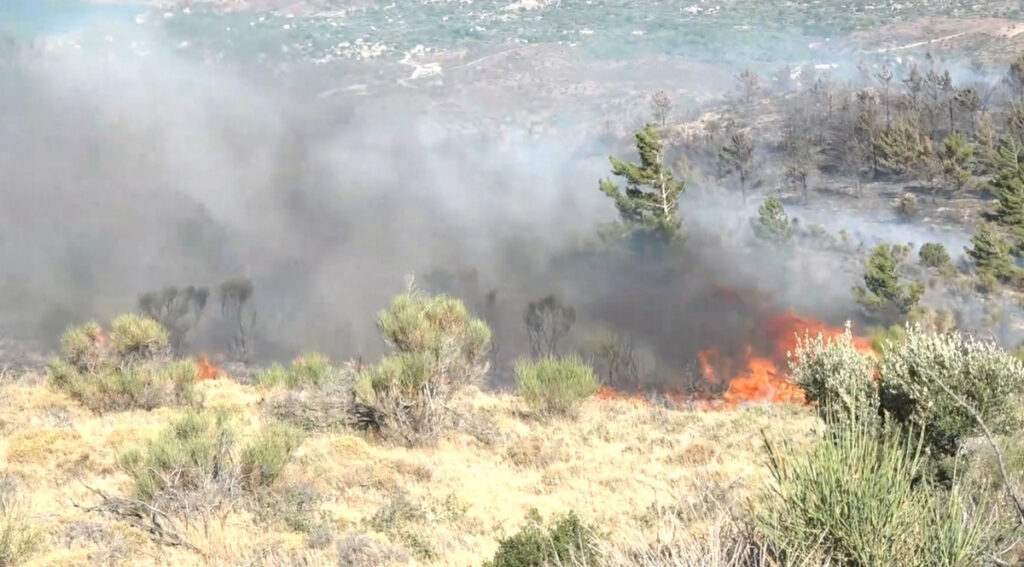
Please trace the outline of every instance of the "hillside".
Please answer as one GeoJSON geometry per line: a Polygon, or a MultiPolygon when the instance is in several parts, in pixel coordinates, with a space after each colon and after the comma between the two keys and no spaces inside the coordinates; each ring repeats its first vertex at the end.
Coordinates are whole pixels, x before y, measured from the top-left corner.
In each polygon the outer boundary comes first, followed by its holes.
{"type": "MultiPolygon", "coordinates": [[[[524,413],[518,398],[477,392],[467,395],[480,423],[433,448],[407,449],[386,444],[353,431],[309,435],[273,489],[283,494],[320,494],[307,510],[265,509],[271,520],[260,520],[240,501],[204,520],[201,514],[184,514],[177,534],[198,549],[160,543],[130,518],[92,511],[102,500],[95,490],[116,498],[131,492],[131,479],[115,465],[120,452],[151,437],[184,411],[170,408],[98,416],[46,386],[40,375],[30,373],[4,382],[2,390],[0,465],[28,503],[48,542],[28,566],[110,565],[380,565],[366,548],[392,549],[397,557],[412,554],[411,565],[479,565],[494,554],[499,539],[517,531],[529,509],[536,507],[545,518],[570,510],[612,534],[611,544],[624,548],[661,538],[705,537],[715,533],[717,507],[744,506],[766,473],[761,432],[773,439],[811,439],[818,419],[808,410],[780,405],[707,412],[674,411],[623,400],[592,399],[583,406],[578,420],[538,420],[524,413]],[[308,534],[288,528],[289,514],[323,518],[323,525],[308,534]]],[[[225,378],[200,384],[207,408],[229,408],[242,422],[243,435],[251,435],[258,424],[269,419],[261,402],[268,394],[225,378]]]]}

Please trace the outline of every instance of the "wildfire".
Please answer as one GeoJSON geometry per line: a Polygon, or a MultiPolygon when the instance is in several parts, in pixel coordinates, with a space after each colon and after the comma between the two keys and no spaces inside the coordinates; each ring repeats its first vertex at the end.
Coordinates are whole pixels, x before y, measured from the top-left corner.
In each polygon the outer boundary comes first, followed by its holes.
{"type": "Polygon", "coordinates": [[[200,358],[197,362],[199,370],[199,375],[198,380],[203,381],[220,379],[228,377],[225,371],[217,365],[210,363],[206,353],[201,353],[200,358]]]}
{"type": "MultiPolygon", "coordinates": [[[[787,375],[789,358],[794,355],[799,341],[806,336],[815,337],[820,334],[827,339],[834,339],[844,334],[845,329],[831,326],[819,320],[800,316],[790,310],[785,312],[757,318],[762,322],[752,330],[751,342],[739,353],[723,353],[714,348],[698,351],[697,358],[701,377],[710,390],[719,394],[703,394],[691,392],[684,394],[671,392],[663,395],[676,406],[710,410],[750,403],[782,403],[807,404],[804,391],[791,381],[787,375]]],[[[740,291],[722,289],[723,296],[731,303],[749,297],[748,306],[764,313],[764,304],[756,294],[749,295],[740,291]]],[[[854,336],[852,340],[854,348],[873,355],[874,351],[865,338],[854,336]]],[[[622,399],[627,397],[607,387],[597,395],[603,399],[622,399]]],[[[628,398],[638,404],[647,404],[641,397],[628,398]]]]}

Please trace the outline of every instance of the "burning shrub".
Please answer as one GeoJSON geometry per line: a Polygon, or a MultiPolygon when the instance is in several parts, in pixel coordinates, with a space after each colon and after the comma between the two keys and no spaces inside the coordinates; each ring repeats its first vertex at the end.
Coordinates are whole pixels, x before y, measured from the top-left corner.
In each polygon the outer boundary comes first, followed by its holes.
{"type": "Polygon", "coordinates": [[[135,316],[122,316],[114,321],[109,340],[97,323],[90,323],[68,330],[61,339],[65,358],[55,358],[48,363],[49,380],[53,387],[64,392],[90,409],[99,412],[144,409],[148,410],[165,405],[189,405],[196,402],[194,386],[200,374],[197,366],[191,361],[165,361],[158,356],[166,347],[167,335],[153,320],[135,316]]]}
{"type": "Polygon", "coordinates": [[[519,532],[499,542],[499,548],[492,560],[486,563],[484,567],[532,567],[544,565],[577,565],[586,566],[599,564],[598,534],[594,528],[585,524],[573,510],[555,520],[551,525],[545,526],[542,518],[536,509],[530,509],[524,525],[519,532]]]}
{"type": "Polygon", "coordinates": [[[1017,402],[1024,380],[1024,363],[992,343],[952,333],[939,334],[926,332],[918,326],[908,327],[905,339],[885,350],[880,367],[881,379],[881,401],[883,409],[901,424],[923,427],[929,446],[940,455],[955,455],[964,438],[980,434],[980,429],[973,411],[996,433],[1006,432],[1021,422],[1016,414],[1017,402]]]}
{"type": "Polygon", "coordinates": [[[43,535],[32,523],[26,509],[25,504],[15,493],[15,487],[11,478],[4,478],[0,483],[0,566],[13,567],[24,564],[41,547],[43,540],[43,535]]]}
{"type": "Polygon", "coordinates": [[[536,361],[522,360],[515,365],[519,391],[533,410],[545,413],[564,415],[573,412],[583,400],[597,392],[600,386],[593,369],[575,354],[564,358],[546,357],[536,361]]]}
{"type": "Polygon", "coordinates": [[[817,403],[819,411],[826,417],[872,417],[878,415],[878,388],[873,379],[875,367],[873,358],[855,345],[849,324],[843,334],[833,338],[826,338],[820,333],[814,338],[808,334],[799,342],[790,362],[793,379],[805,392],[808,401],[817,403]]]}
{"type": "Polygon", "coordinates": [[[986,519],[967,510],[960,500],[958,491],[940,492],[920,483],[924,463],[920,442],[906,436],[882,432],[872,423],[851,419],[829,423],[830,433],[809,451],[797,452],[787,447],[779,448],[766,440],[769,453],[771,478],[766,496],[757,516],[759,529],[776,555],[787,564],[882,565],[979,565],[992,552],[986,519]]]}
{"type": "Polygon", "coordinates": [[[360,415],[373,415],[382,422],[375,424],[380,431],[410,444],[426,442],[436,437],[448,423],[450,401],[461,389],[480,380],[488,368],[486,357],[491,332],[484,322],[469,315],[461,301],[444,296],[425,297],[410,285],[409,291],[394,300],[390,309],[378,314],[378,325],[388,343],[397,352],[386,357],[376,366],[361,373],[356,391],[358,402],[356,409],[370,409],[360,415]]]}

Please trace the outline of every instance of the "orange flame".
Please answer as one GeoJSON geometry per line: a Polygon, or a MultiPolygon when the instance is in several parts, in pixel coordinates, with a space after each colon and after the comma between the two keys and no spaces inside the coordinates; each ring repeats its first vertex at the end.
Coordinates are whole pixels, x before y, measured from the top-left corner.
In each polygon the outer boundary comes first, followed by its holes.
{"type": "MultiPolygon", "coordinates": [[[[788,359],[797,350],[798,342],[806,335],[814,337],[820,334],[826,339],[834,339],[844,334],[845,329],[833,327],[819,320],[799,316],[790,310],[769,318],[762,328],[765,337],[771,344],[771,352],[754,354],[754,348],[748,344],[743,361],[743,370],[731,376],[728,381],[728,388],[721,398],[729,405],[744,403],[785,403],[806,404],[804,391],[791,381],[781,368],[786,368],[788,359]]],[[[718,352],[712,348],[699,353],[698,357],[705,381],[716,384],[720,379],[717,375],[712,361],[718,358],[718,352]]],[[[869,343],[864,337],[853,336],[852,341],[855,348],[864,352],[875,354],[869,343]]]]}
{"type": "MultiPolygon", "coordinates": [[[[747,345],[742,354],[724,354],[713,348],[698,351],[697,356],[701,377],[711,392],[667,392],[662,394],[674,407],[710,411],[750,403],[772,403],[807,404],[805,392],[791,381],[787,373],[789,358],[794,356],[799,342],[806,336],[815,337],[820,334],[827,340],[838,338],[846,332],[844,328],[831,326],[820,320],[799,316],[791,310],[765,317],[767,302],[754,290],[735,290],[723,287],[717,291],[728,302],[763,314],[756,319],[764,322],[753,329],[752,344],[747,345]]],[[[649,405],[643,398],[626,396],[606,386],[596,396],[601,399],[627,399],[638,405],[649,405]]],[[[853,347],[872,356],[876,354],[867,339],[853,335],[853,347]]]]}
{"type": "Polygon", "coordinates": [[[223,379],[228,378],[226,372],[218,366],[209,362],[207,354],[205,352],[200,354],[200,360],[197,362],[199,370],[199,375],[198,380],[201,381],[223,379]]]}

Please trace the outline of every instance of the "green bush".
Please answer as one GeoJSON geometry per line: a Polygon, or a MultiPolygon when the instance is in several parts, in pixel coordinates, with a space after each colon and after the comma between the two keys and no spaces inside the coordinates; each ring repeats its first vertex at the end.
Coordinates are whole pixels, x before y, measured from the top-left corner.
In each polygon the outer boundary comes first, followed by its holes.
{"type": "Polygon", "coordinates": [[[199,375],[199,368],[190,360],[174,361],[166,363],[148,362],[115,366],[107,365],[92,372],[83,372],[73,365],[63,360],[53,358],[48,365],[48,373],[51,385],[95,412],[101,413],[134,409],[151,410],[158,407],[172,405],[195,405],[200,401],[194,388],[199,375]]]}
{"type": "Polygon", "coordinates": [[[892,325],[888,327],[880,326],[871,327],[867,330],[867,334],[870,346],[877,352],[881,352],[890,345],[897,343],[905,338],[906,332],[906,328],[902,325],[892,325]]]}
{"type": "Polygon", "coordinates": [[[63,352],[67,362],[85,371],[93,367],[101,357],[102,353],[101,349],[106,340],[100,325],[93,320],[77,327],[69,328],[62,336],[60,341],[63,352]]]}
{"type": "Polygon", "coordinates": [[[816,403],[819,411],[825,417],[851,417],[865,419],[878,416],[878,388],[874,380],[875,362],[871,355],[863,352],[855,346],[849,324],[843,334],[835,338],[826,339],[820,333],[815,337],[806,336],[799,341],[790,363],[793,381],[805,391],[808,401],[816,403]]]}
{"type": "Polygon", "coordinates": [[[918,326],[908,327],[906,338],[883,352],[880,368],[882,408],[900,424],[924,428],[928,444],[935,453],[941,455],[956,455],[964,438],[980,434],[979,426],[964,403],[977,412],[991,430],[997,433],[1006,432],[1020,423],[1017,413],[1017,403],[1024,381],[1024,363],[990,342],[982,341],[955,333],[938,334],[925,332],[918,326]]]}
{"type": "Polygon", "coordinates": [[[378,314],[378,325],[386,341],[395,351],[375,366],[361,373],[356,388],[358,408],[369,407],[372,411],[362,413],[373,416],[379,431],[409,444],[418,444],[432,441],[448,426],[450,417],[449,404],[457,393],[467,386],[479,382],[488,369],[487,352],[491,332],[484,322],[469,315],[461,301],[444,296],[426,297],[411,287],[409,292],[396,298],[389,309],[378,314]]]}
{"type": "Polygon", "coordinates": [[[563,358],[547,357],[535,361],[523,360],[517,362],[515,369],[520,393],[530,407],[536,411],[555,414],[568,414],[575,410],[581,402],[598,391],[600,386],[593,369],[578,356],[572,355],[563,358]]]}
{"type": "Polygon", "coordinates": [[[771,480],[757,515],[759,529],[771,549],[784,564],[822,564],[860,566],[879,565],[928,565],[975,566],[992,553],[989,523],[981,516],[968,513],[956,488],[948,493],[935,490],[921,481],[923,467],[922,440],[878,427],[876,423],[852,419],[830,422],[827,435],[808,451],[798,452],[766,441],[770,457],[771,480]]]}
{"type": "Polygon", "coordinates": [[[273,424],[264,429],[258,439],[244,449],[241,456],[240,468],[243,481],[248,488],[255,489],[272,485],[290,461],[293,454],[302,443],[304,439],[302,432],[295,428],[284,424],[273,424]]]}
{"type": "Polygon", "coordinates": [[[61,338],[63,358],[53,358],[48,364],[48,375],[51,386],[63,392],[95,412],[121,411],[131,409],[150,409],[167,405],[194,405],[198,401],[194,387],[199,377],[199,368],[190,360],[170,361],[160,356],[166,351],[167,335],[153,320],[131,315],[117,317],[113,324],[109,340],[99,325],[93,322],[69,329],[61,338]]]}
{"type": "Polygon", "coordinates": [[[190,411],[140,448],[129,449],[119,456],[119,465],[133,478],[135,498],[146,501],[153,501],[166,492],[177,493],[194,492],[217,486],[230,486],[235,482],[230,454],[235,435],[227,414],[223,412],[212,414],[190,411]]]}
{"type": "Polygon", "coordinates": [[[115,352],[123,358],[137,357],[144,358],[151,358],[166,351],[169,345],[169,336],[166,330],[157,322],[150,318],[132,314],[118,316],[111,324],[110,342],[115,352]]]}
{"type": "Polygon", "coordinates": [[[326,356],[315,352],[301,355],[293,360],[289,368],[276,364],[257,372],[254,378],[256,384],[262,387],[268,387],[283,386],[289,389],[314,388],[325,386],[336,377],[337,373],[326,356]]]}
{"type": "Polygon", "coordinates": [[[942,268],[946,266],[952,265],[952,260],[950,256],[943,245],[939,243],[927,243],[922,245],[919,251],[919,259],[924,266],[934,268],[942,268]]]}
{"type": "Polygon", "coordinates": [[[235,460],[236,448],[236,433],[229,413],[223,410],[198,412],[189,411],[143,445],[122,452],[117,463],[133,480],[133,496],[138,499],[180,509],[197,506],[210,506],[237,496],[242,489],[259,494],[277,479],[302,441],[302,434],[287,425],[273,424],[264,428],[253,442],[241,450],[239,459],[235,460]]]}
{"type": "Polygon", "coordinates": [[[0,567],[14,567],[26,563],[40,548],[43,542],[43,533],[33,525],[24,502],[16,496],[14,484],[5,478],[0,485],[0,567]]]}
{"type": "Polygon", "coordinates": [[[592,527],[584,524],[576,513],[572,511],[556,519],[551,525],[546,527],[537,509],[531,509],[527,516],[525,524],[519,532],[499,542],[499,547],[493,559],[485,564],[485,567],[542,567],[558,565],[574,565],[589,566],[598,565],[599,555],[597,550],[598,534],[592,527]]]}

